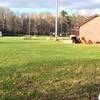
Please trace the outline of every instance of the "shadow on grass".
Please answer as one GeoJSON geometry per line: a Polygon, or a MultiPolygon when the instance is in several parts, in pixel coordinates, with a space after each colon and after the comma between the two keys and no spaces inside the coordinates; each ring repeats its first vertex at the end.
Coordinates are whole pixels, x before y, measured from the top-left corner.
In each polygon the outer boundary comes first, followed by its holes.
{"type": "Polygon", "coordinates": [[[92,84],[87,84],[76,88],[76,87],[73,88],[69,90],[65,90],[62,92],[56,90],[52,90],[47,93],[44,100],[98,100],[98,96],[100,92],[100,83],[96,83],[92,84]]]}
{"type": "MultiPolygon", "coordinates": [[[[46,93],[40,91],[38,85],[37,87],[37,83],[36,86],[34,86],[33,77],[28,77],[28,79],[27,79],[26,75],[24,80],[23,78],[22,76],[22,78],[23,80],[20,80],[19,82],[19,78],[22,75],[17,73],[18,77],[19,76],[18,78],[14,79],[16,80],[5,81],[0,84],[0,90],[3,90],[4,94],[3,96],[1,92],[0,95],[0,100],[99,100],[97,99],[100,92],[100,84],[99,82],[95,83],[97,82],[91,82],[91,81],[87,84],[81,85],[80,83],[77,85],[73,85],[72,87],[68,87],[71,89],[66,89],[66,86],[65,88],[59,87],[62,89],[56,89],[54,86],[54,89],[48,90],[47,89],[46,93]],[[13,82],[16,82],[16,84],[13,84],[13,82]]],[[[80,66],[81,64],[85,66],[84,63],[81,63],[85,60],[84,59],[78,60],[77,58],[75,62],[75,59],[72,63],[70,60],[67,60],[68,63],[72,65],[74,64],[78,64],[76,65],[75,66],[79,65],[80,66]]],[[[95,67],[98,61],[99,63],[100,61],[100,60],[94,59],[96,60],[92,59],[85,59],[86,63],[85,62],[86,66],[88,61],[88,65],[92,65],[91,64],[92,61],[95,67]]],[[[32,66],[34,65],[34,63],[30,63],[29,65],[29,63],[25,65],[22,65],[28,67],[28,69],[32,66]]],[[[57,62],[59,62],[58,59],[56,63],[54,66],[60,65],[60,63],[58,63],[57,62]]],[[[48,64],[48,63],[52,64],[52,59],[50,63],[50,61],[44,62],[48,64]]],[[[36,61],[35,64],[35,66],[38,66],[36,61]]],[[[39,67],[36,69],[41,70],[39,67]]],[[[64,63],[66,61],[65,59],[64,63]]],[[[42,83],[40,82],[39,82],[40,84],[42,83]]],[[[62,60],[61,62],[62,65],[62,60]]],[[[51,66],[53,65],[48,65],[51,66]]],[[[22,73],[24,72],[19,72],[22,73]]],[[[33,67],[31,68],[33,69],[33,67]]],[[[11,72],[10,70],[9,72],[11,72]]],[[[66,66],[66,63],[65,64],[66,66]]]]}
{"type": "Polygon", "coordinates": [[[45,93],[41,93],[38,88],[39,87],[33,87],[29,86],[31,87],[24,86],[23,88],[19,87],[17,87],[17,89],[18,91],[22,90],[20,91],[24,91],[22,93],[18,92],[18,94],[17,96],[17,92],[14,92],[17,90],[12,91],[10,94],[10,92],[3,96],[0,96],[1,97],[0,100],[98,100],[98,96],[100,92],[100,83],[90,83],[92,84],[88,84],[81,86],[77,87],[73,86],[73,88],[67,90],[67,89],[64,90],[63,88],[63,91],[59,89],[59,90],[57,89],[51,90],[45,93]],[[31,91],[28,92],[27,89],[31,91]]]}

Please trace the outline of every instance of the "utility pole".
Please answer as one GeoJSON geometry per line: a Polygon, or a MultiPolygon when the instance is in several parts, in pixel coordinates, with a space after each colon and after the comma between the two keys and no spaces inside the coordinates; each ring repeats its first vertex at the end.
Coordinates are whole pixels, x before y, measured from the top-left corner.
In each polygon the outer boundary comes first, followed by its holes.
{"type": "Polygon", "coordinates": [[[28,29],[29,27],[28,34],[29,32],[29,37],[31,37],[31,30],[30,32],[31,28],[31,16],[29,12],[29,24],[28,29]]]}
{"type": "Polygon", "coordinates": [[[58,32],[58,0],[56,0],[56,12],[55,25],[55,40],[57,40],[58,32]]]}
{"type": "Polygon", "coordinates": [[[5,22],[6,18],[5,17],[5,13],[3,13],[3,32],[5,29],[5,22]]]}

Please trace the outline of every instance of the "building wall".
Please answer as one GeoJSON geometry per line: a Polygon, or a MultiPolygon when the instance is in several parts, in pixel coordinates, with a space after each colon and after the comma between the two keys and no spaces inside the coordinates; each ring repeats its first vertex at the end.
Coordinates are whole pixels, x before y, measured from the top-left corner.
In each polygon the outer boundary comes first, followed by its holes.
{"type": "Polygon", "coordinates": [[[100,17],[97,17],[93,19],[80,27],[79,34],[80,37],[84,37],[87,43],[90,41],[93,43],[100,42],[100,17]]]}

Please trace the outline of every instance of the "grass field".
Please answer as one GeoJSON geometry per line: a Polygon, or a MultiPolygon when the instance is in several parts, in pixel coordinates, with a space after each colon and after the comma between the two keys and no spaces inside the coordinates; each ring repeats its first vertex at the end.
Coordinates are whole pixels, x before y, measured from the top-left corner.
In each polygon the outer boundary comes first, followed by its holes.
{"type": "Polygon", "coordinates": [[[2,37],[4,38],[0,38],[0,100],[97,100],[97,98],[100,92],[100,45],[80,45],[68,44],[64,44],[61,42],[57,41],[57,42],[50,40],[46,40],[46,38],[36,38],[32,40],[24,40],[21,38],[12,38],[10,37],[6,38],[2,37]]]}

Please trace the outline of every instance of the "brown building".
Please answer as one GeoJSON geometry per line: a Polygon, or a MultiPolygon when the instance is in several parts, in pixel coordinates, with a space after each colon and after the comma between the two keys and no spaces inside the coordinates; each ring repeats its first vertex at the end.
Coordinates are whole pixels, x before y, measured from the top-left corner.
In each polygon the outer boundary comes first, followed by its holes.
{"type": "Polygon", "coordinates": [[[100,16],[96,15],[94,16],[93,16],[88,19],[84,22],[80,24],[79,29],[79,36],[82,43],[92,44],[99,43],[100,43],[100,16]]]}

